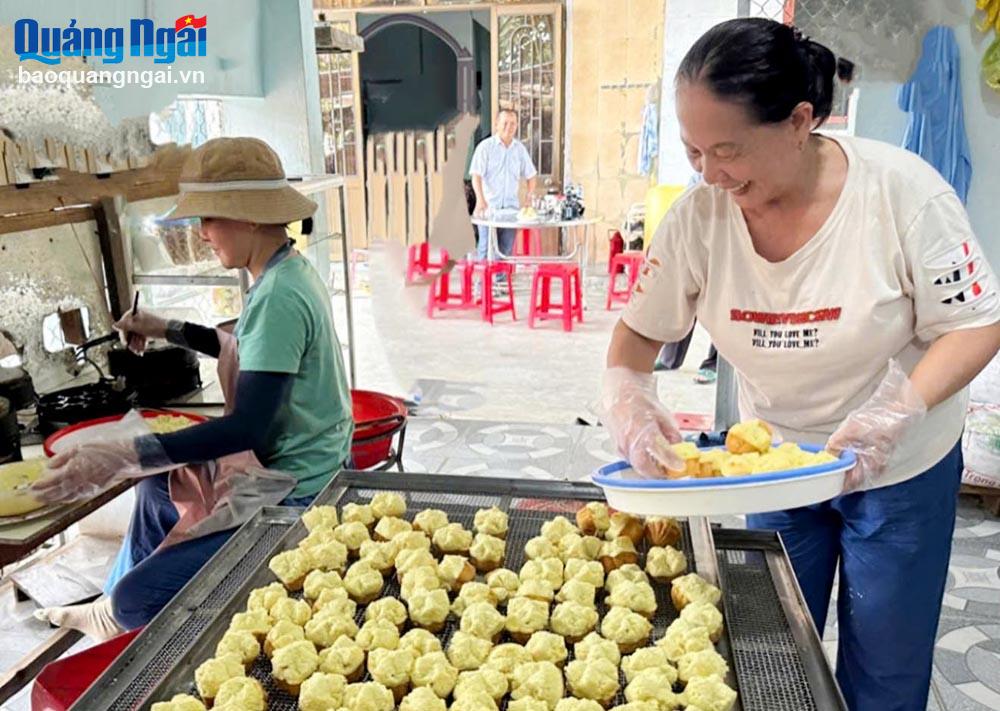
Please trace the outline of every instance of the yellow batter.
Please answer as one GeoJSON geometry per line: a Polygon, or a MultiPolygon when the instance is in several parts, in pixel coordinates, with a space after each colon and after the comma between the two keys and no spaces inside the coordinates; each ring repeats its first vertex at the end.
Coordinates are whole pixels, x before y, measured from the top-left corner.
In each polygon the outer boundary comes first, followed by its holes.
{"type": "Polygon", "coordinates": [[[45,459],[39,458],[20,462],[16,462],[0,465],[0,516],[16,516],[36,510],[46,505],[32,496],[29,489],[30,485],[39,479],[45,474],[46,468],[45,459]]]}

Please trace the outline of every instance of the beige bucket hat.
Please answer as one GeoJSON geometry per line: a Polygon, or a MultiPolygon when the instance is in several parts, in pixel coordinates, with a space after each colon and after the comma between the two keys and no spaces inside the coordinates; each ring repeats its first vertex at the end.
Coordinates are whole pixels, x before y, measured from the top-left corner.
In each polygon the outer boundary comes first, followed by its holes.
{"type": "Polygon", "coordinates": [[[167,215],[167,219],[178,219],[195,217],[215,217],[264,224],[284,224],[301,220],[312,215],[317,210],[317,204],[291,187],[287,181],[280,159],[271,147],[259,139],[246,137],[212,139],[195,149],[182,166],[179,181],[179,197],[173,210],[167,215]]]}

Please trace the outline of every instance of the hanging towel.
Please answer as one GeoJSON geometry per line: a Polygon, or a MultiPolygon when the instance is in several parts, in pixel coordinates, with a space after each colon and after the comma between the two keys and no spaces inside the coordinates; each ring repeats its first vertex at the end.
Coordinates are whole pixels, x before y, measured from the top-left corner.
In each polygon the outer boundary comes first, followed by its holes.
{"type": "MultiPolygon", "coordinates": [[[[647,175],[651,172],[654,160],[658,155],[658,91],[651,91],[647,93],[646,102],[643,109],[639,139],[638,164],[637,168],[640,175],[647,175]]],[[[659,84],[654,84],[657,88],[659,84]]]]}
{"type": "Polygon", "coordinates": [[[919,155],[935,167],[953,187],[961,200],[965,203],[972,175],[971,154],[964,126],[964,117],[959,70],[959,52],[953,31],[950,27],[937,26],[930,29],[924,39],[922,53],[912,77],[899,88],[898,104],[910,117],[903,143],[905,148],[919,155]]]}

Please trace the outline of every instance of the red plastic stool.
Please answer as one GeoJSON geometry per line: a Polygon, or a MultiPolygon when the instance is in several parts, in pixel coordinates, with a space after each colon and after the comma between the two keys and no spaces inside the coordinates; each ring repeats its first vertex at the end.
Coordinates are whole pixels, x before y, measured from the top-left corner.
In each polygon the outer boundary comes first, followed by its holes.
{"type": "Polygon", "coordinates": [[[606,302],[606,310],[611,310],[612,303],[627,303],[637,280],[644,260],[644,253],[640,251],[627,251],[618,254],[613,257],[609,265],[609,278],[606,302]],[[619,271],[619,267],[623,267],[627,278],[627,285],[625,289],[616,289],[616,278],[619,271]]]}
{"type": "Polygon", "coordinates": [[[73,705],[83,693],[111,664],[136,636],[141,632],[143,627],[119,635],[76,654],[48,663],[35,680],[31,692],[31,711],[64,711],[73,705]]]}
{"type": "Polygon", "coordinates": [[[529,327],[533,328],[535,319],[562,318],[563,331],[571,331],[574,316],[579,322],[583,322],[582,291],[579,265],[575,263],[547,263],[539,265],[533,277],[529,315],[529,327]],[[560,302],[552,303],[550,299],[551,283],[554,278],[562,281],[562,297],[560,302]]]}
{"type": "Polygon", "coordinates": [[[435,310],[452,310],[473,308],[478,304],[473,295],[473,264],[466,260],[459,260],[453,270],[447,272],[443,271],[437,275],[430,287],[428,296],[427,313],[428,318],[433,318],[435,310]],[[457,274],[461,278],[460,291],[456,294],[451,289],[451,274],[457,274]]]}
{"type": "Polygon", "coordinates": [[[542,254],[541,241],[541,234],[540,229],[534,228],[519,229],[518,238],[515,248],[515,256],[536,256],[542,254]]]}
{"type": "Polygon", "coordinates": [[[494,322],[494,316],[510,310],[512,320],[516,320],[513,285],[514,267],[513,262],[493,261],[479,261],[474,263],[473,270],[473,278],[480,277],[482,286],[481,291],[481,312],[483,320],[487,320],[492,326],[494,322]],[[506,298],[496,299],[493,294],[494,276],[502,274],[507,276],[508,293],[506,298]]]}
{"type": "Polygon", "coordinates": [[[439,258],[436,262],[431,260],[431,249],[429,243],[424,243],[409,245],[407,253],[407,261],[406,282],[410,284],[416,276],[426,275],[435,270],[441,270],[447,263],[450,257],[446,249],[439,250],[439,258]]]}

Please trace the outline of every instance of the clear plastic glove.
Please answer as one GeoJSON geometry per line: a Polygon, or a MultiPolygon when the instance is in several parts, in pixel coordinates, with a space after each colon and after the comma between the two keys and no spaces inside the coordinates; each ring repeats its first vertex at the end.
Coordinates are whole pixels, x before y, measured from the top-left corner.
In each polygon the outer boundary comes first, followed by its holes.
{"type": "Polygon", "coordinates": [[[80,445],[53,457],[48,463],[48,474],[31,485],[31,493],[45,503],[62,503],[89,499],[100,493],[112,482],[142,475],[138,452],[132,439],[108,442],[97,442],[80,445]]]}
{"type": "Polygon", "coordinates": [[[843,451],[849,449],[854,451],[857,457],[857,464],[846,475],[844,493],[869,488],[884,471],[896,447],[907,431],[923,419],[927,411],[926,404],[896,360],[890,360],[887,374],[870,398],[859,408],[848,415],[829,439],[826,446],[827,451],[838,456],[843,451]]]}
{"type": "Polygon", "coordinates": [[[168,320],[141,309],[137,314],[130,310],[112,325],[120,334],[121,342],[137,355],[141,355],[144,352],[148,338],[164,338],[168,324],[168,320]]]}
{"type": "Polygon", "coordinates": [[[629,462],[640,478],[663,478],[668,470],[684,469],[684,463],[669,445],[683,440],[679,429],[671,413],[660,403],[656,394],[656,381],[652,374],[643,373],[622,367],[616,367],[605,370],[602,386],[601,413],[603,422],[610,432],[617,449],[629,462]]]}

